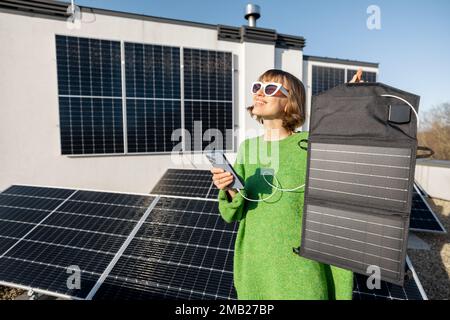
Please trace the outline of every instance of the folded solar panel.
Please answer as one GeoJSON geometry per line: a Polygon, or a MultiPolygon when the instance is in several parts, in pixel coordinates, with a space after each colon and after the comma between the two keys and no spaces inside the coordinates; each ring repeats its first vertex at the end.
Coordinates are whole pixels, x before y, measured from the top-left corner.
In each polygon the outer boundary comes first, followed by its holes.
{"type": "Polygon", "coordinates": [[[378,266],[382,280],[403,286],[408,232],[414,181],[414,172],[417,144],[417,119],[414,117],[412,107],[417,111],[420,97],[381,83],[356,84],[344,84],[313,97],[312,103],[307,173],[300,254],[305,257],[351,270],[357,273],[366,274],[368,266],[378,266]]]}

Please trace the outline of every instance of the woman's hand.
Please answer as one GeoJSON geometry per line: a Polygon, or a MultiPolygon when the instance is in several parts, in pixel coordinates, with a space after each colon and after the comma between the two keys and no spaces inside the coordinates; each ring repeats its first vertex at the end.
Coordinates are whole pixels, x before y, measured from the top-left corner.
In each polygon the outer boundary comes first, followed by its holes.
{"type": "Polygon", "coordinates": [[[218,189],[222,189],[227,190],[227,186],[231,184],[232,183],[234,178],[232,174],[230,172],[226,172],[222,169],[213,167],[210,171],[213,175],[212,179],[214,183],[214,184],[218,189]]]}
{"type": "Polygon", "coordinates": [[[234,197],[236,195],[236,191],[227,187],[233,182],[234,177],[230,172],[226,172],[222,169],[213,167],[210,171],[213,175],[212,179],[213,179],[214,184],[218,189],[222,189],[228,192],[228,200],[231,201],[234,197]]]}
{"type": "Polygon", "coordinates": [[[356,73],[353,77],[349,83],[354,83],[365,82],[362,80],[362,76],[363,72],[362,68],[359,68],[356,73]]]}

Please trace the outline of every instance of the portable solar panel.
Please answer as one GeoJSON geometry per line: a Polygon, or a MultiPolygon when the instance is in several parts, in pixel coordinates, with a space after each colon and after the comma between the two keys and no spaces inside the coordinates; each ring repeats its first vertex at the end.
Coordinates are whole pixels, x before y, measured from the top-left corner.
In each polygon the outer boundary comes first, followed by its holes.
{"type": "Polygon", "coordinates": [[[404,281],[405,260],[414,180],[414,173],[417,142],[416,138],[417,120],[413,115],[417,111],[420,97],[381,83],[357,83],[341,85],[313,97],[312,104],[305,196],[300,254],[305,257],[351,270],[357,273],[366,274],[368,266],[378,266],[382,280],[401,285],[404,281]]]}

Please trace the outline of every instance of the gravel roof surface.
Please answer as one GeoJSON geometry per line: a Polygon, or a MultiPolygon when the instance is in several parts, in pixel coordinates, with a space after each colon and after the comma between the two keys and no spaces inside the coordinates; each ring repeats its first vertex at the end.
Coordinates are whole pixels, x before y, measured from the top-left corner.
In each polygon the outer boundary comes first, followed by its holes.
{"type": "Polygon", "coordinates": [[[408,254],[421,282],[424,289],[427,295],[430,300],[450,300],[450,210],[450,201],[446,201],[437,199],[426,199],[447,231],[447,234],[416,233],[416,235],[429,244],[431,247],[429,251],[423,250],[417,250],[409,249],[408,254]]]}

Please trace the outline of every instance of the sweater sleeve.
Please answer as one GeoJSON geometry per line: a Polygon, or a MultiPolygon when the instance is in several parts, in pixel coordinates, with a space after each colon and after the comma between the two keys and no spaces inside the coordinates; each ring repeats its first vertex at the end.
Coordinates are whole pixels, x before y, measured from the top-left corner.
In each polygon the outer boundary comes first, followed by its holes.
{"type": "MultiPolygon", "coordinates": [[[[245,200],[241,194],[241,193],[246,197],[245,189],[239,191],[232,200],[229,202],[227,192],[223,190],[219,190],[218,198],[219,204],[219,211],[223,219],[228,223],[235,221],[240,221],[243,217],[243,212],[245,200]]],[[[243,181],[245,181],[245,173],[243,161],[243,157],[242,148],[244,143],[242,143],[240,147],[233,167],[236,173],[241,179],[243,181]]]]}
{"type": "Polygon", "coordinates": [[[354,283],[353,278],[353,272],[349,270],[330,265],[329,268],[330,271],[327,277],[328,284],[330,297],[331,300],[352,300],[354,283]]]}

